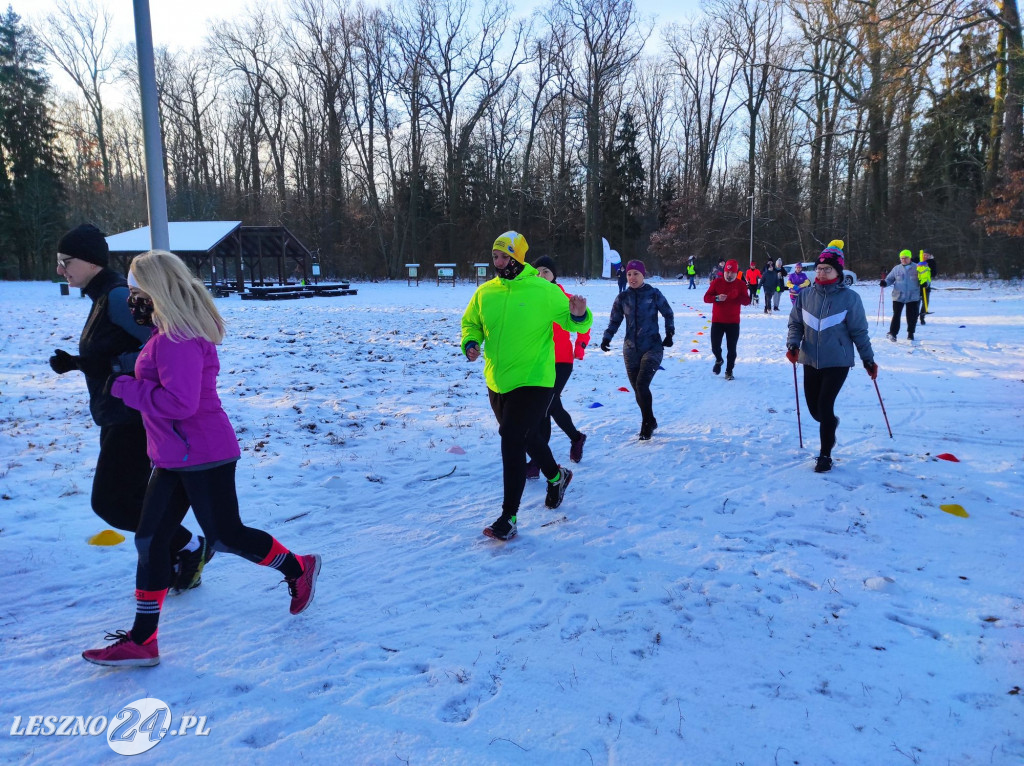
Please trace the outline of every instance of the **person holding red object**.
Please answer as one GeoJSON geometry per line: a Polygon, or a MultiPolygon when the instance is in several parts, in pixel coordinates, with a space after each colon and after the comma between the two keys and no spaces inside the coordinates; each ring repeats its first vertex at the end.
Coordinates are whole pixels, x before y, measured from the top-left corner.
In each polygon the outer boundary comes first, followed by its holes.
{"type": "Polygon", "coordinates": [[[289,586],[291,614],[298,614],[310,605],[321,564],[320,555],[296,556],[268,533],[241,524],[235,485],[235,469],[240,453],[235,431],[222,406],[216,390],[219,362],[216,347],[224,337],[224,323],[205,287],[176,255],[165,251],[150,251],[133,260],[127,283],[132,297],[151,300],[154,330],[135,363],[135,376],[111,375],[107,383],[110,393],[141,414],[146,430],[148,455],[155,466],[146,492],[135,540],[138,553],[135,594],[137,609],[132,630],[107,634],[114,644],[82,653],[87,662],[110,666],[155,666],[160,661],[157,643],[158,621],[172,575],[168,538],[175,533],[190,505],[212,548],[279,570],[289,586]]]}
{"type": "Polygon", "coordinates": [[[712,304],[711,347],[716,360],[712,370],[715,375],[720,374],[723,362],[722,355],[722,340],[724,335],[727,343],[726,367],[725,380],[733,380],[740,326],[740,314],[742,306],[751,305],[751,295],[745,283],[738,278],[738,261],[731,259],[725,263],[723,275],[713,280],[704,297],[704,302],[712,304]]]}

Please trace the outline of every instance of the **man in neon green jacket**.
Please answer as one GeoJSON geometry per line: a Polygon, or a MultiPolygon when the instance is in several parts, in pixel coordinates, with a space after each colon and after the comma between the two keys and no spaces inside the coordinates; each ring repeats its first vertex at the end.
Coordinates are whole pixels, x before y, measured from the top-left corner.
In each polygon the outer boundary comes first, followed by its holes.
{"type": "Polygon", "coordinates": [[[498,423],[501,442],[504,488],[501,517],[484,530],[484,535],[507,541],[517,534],[517,513],[526,482],[526,453],[538,464],[548,481],[546,507],[556,508],[560,505],[573,472],[557,464],[539,428],[552,398],[555,379],[554,343],[551,328],[553,322],[571,332],[585,332],[592,326],[593,316],[584,297],[576,294],[568,298],[557,285],[536,277],[537,270],[524,262],[528,246],[523,235],[511,230],[497,237],[491,250],[497,277],[481,285],[475,292],[462,317],[462,351],[471,363],[479,358],[482,350],[485,361],[484,371],[490,403],[498,423]]]}

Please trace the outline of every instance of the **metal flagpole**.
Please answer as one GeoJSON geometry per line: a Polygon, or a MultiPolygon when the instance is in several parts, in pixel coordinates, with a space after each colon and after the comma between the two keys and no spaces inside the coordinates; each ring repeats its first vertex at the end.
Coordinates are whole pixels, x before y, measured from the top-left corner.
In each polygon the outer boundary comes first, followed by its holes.
{"type": "Polygon", "coordinates": [[[150,10],[148,0],[133,0],[139,76],[140,80],[141,102],[147,187],[147,196],[151,242],[152,249],[170,250],[169,238],[162,140],[160,130],[150,10]]]}

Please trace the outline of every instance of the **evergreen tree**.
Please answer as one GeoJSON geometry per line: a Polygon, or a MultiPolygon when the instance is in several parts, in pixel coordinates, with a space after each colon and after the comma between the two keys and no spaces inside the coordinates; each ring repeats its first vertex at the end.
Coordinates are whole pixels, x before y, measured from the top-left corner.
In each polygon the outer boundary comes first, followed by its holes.
{"type": "Polygon", "coordinates": [[[56,130],[48,109],[49,81],[42,68],[43,54],[37,39],[21,23],[20,17],[9,6],[0,19],[0,278],[40,278],[52,275],[51,262],[57,240],[64,226],[64,193],[61,177],[66,165],[56,145],[56,130]]]}
{"type": "Polygon", "coordinates": [[[612,148],[605,164],[607,171],[601,187],[602,220],[604,228],[603,236],[617,249],[625,260],[638,257],[636,243],[641,231],[639,215],[643,208],[646,185],[646,174],[637,144],[639,132],[631,108],[627,108],[622,117],[612,148]]]}

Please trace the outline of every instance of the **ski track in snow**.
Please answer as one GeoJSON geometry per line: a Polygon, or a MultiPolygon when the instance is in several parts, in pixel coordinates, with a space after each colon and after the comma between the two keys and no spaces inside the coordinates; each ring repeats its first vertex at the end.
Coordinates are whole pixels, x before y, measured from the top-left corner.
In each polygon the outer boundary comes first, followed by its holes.
{"type": "MultiPolygon", "coordinates": [[[[286,757],[351,763],[594,764],[612,763],[1005,764],[1024,762],[1024,637],[1024,577],[1021,570],[1024,349],[1024,300],[1018,285],[985,284],[983,291],[936,291],[935,311],[913,345],[887,342],[874,314],[878,290],[862,286],[893,439],[889,439],[874,387],[858,363],[840,395],[835,469],[824,476],[812,473],[818,430],[800,399],[805,449],[798,449],[792,369],[783,357],[786,316],[744,310],[735,382],[713,376],[703,294],[680,282],[653,280],[673,304],[678,332],[653,385],[659,428],[650,442],[636,442],[640,418],[620,361],[621,329],[609,355],[597,349],[615,290],[613,283],[565,284],[587,296],[595,313],[593,340],[562,398],[588,441],[562,508],[545,509],[542,480],[526,483],[518,538],[504,545],[479,534],[501,508],[498,433],[485,396],[482,362],[469,365],[458,351],[459,319],[474,287],[360,283],[358,296],[279,303],[218,299],[230,330],[221,351],[219,390],[242,446],[238,485],[243,521],[270,532],[298,552],[321,552],[325,563],[311,610],[292,619],[278,574],[221,553],[206,567],[201,588],[166,600],[160,634],[162,664],[153,669],[113,670],[85,664],[79,652],[101,643],[103,631],[130,627],[135,553],[131,542],[103,549],[84,544],[103,525],[88,508],[97,441],[80,375],[55,376],[46,365],[52,348],[74,349],[89,304],[43,283],[0,283],[0,511],[0,576],[1,760],[58,763],[115,761],[103,738],[14,737],[6,733],[15,715],[112,715],[131,700],[156,696],[180,714],[207,715],[210,737],[171,737],[140,758],[181,764],[209,757],[269,764],[286,757]],[[941,512],[945,503],[961,503],[968,519],[941,512]]],[[[568,467],[568,439],[555,427],[551,448],[568,467]]]]}

